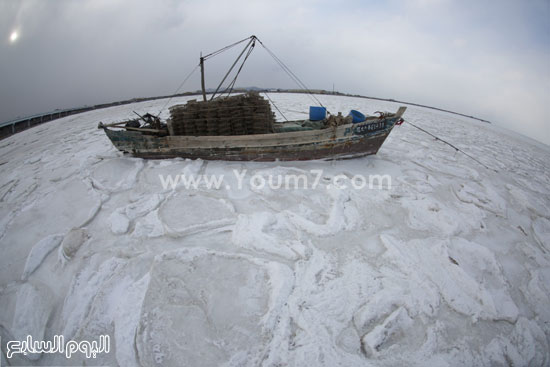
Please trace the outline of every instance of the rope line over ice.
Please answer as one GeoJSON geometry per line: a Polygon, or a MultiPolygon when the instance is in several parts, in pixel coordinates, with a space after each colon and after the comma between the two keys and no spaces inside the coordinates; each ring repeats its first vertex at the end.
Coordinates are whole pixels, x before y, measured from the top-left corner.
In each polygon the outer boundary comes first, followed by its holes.
{"type": "Polygon", "coordinates": [[[414,124],[407,120],[402,119],[404,120],[403,121],[414,127],[419,130],[431,136],[436,140],[448,145],[457,151],[460,152],[469,158],[473,160],[482,166],[489,170],[491,170],[498,173],[498,171],[487,166],[474,157],[470,155],[461,149],[450,143],[429,132],[426,130],[414,124]]]}

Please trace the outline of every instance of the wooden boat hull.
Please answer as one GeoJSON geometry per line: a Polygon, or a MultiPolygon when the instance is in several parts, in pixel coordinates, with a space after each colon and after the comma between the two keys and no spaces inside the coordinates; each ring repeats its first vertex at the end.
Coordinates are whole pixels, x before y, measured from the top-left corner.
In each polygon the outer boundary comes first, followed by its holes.
{"type": "Polygon", "coordinates": [[[316,130],[280,133],[233,136],[167,136],[161,137],[143,134],[137,131],[115,130],[103,127],[107,135],[117,149],[137,157],[153,159],[172,158],[178,157],[194,159],[240,161],[282,161],[328,159],[341,159],[376,154],[383,143],[405,110],[402,106],[395,114],[388,114],[381,117],[370,117],[364,122],[316,130]]]}

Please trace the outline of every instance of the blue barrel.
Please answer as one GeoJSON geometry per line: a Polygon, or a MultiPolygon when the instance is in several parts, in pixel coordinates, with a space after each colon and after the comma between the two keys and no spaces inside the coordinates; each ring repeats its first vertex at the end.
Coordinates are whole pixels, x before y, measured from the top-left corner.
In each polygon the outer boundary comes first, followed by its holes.
{"type": "Polygon", "coordinates": [[[351,110],[348,116],[352,116],[353,118],[353,123],[357,123],[362,122],[366,120],[366,116],[360,112],[355,110],[351,110]]]}
{"type": "Polygon", "coordinates": [[[313,121],[324,120],[326,117],[326,107],[310,106],[309,115],[309,120],[313,121]]]}

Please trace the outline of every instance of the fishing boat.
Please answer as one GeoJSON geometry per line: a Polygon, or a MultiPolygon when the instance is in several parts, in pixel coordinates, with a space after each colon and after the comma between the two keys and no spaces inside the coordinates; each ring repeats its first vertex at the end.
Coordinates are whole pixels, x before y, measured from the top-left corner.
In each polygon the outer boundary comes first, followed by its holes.
{"type": "Polygon", "coordinates": [[[252,36],[200,58],[201,80],[203,101],[192,100],[183,105],[170,106],[170,118],[162,122],[158,115],[147,114],[131,120],[107,124],[99,123],[98,128],[102,128],[115,147],[121,151],[142,158],[173,158],[177,157],[195,159],[239,161],[276,161],[324,159],[343,159],[376,154],[395,125],[403,122],[402,116],[407,107],[401,107],[394,113],[378,112],[376,116],[366,116],[352,109],[349,115],[331,114],[284,63],[278,58],[256,36],[252,36]],[[284,116],[282,112],[266,93],[269,102],[255,92],[231,95],[238,75],[255,45],[257,40],[277,62],[319,105],[310,107],[308,119],[279,122],[275,121],[275,115],[271,110],[271,104],[284,116]],[[204,60],[248,40],[246,46],[225,76],[214,93],[207,99],[204,78],[204,60]],[[246,52],[245,57],[234,78],[222,92],[218,94],[224,82],[246,52]]]}

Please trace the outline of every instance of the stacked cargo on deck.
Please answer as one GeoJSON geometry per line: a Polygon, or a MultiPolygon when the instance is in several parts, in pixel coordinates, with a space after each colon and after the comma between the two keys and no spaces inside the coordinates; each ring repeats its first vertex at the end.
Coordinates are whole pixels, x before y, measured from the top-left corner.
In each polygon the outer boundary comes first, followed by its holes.
{"type": "Polygon", "coordinates": [[[217,98],[211,101],[200,101],[192,100],[183,105],[175,105],[170,108],[171,119],[167,121],[170,135],[187,135],[200,136],[265,134],[274,132],[273,127],[275,116],[268,101],[255,92],[245,94],[228,97],[217,98]]]}

